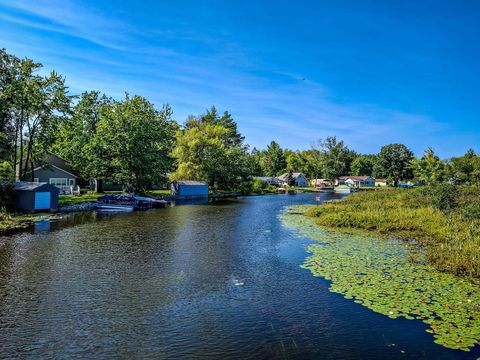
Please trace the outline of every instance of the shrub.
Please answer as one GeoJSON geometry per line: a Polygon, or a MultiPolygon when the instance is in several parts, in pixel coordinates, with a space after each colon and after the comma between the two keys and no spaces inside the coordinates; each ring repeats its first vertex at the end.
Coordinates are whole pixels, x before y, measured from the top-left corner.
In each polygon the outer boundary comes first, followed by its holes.
{"type": "Polygon", "coordinates": [[[12,199],[13,199],[13,189],[10,183],[4,182],[5,181],[0,181],[0,211],[4,211],[10,207],[12,199]]]}
{"type": "Polygon", "coordinates": [[[438,209],[442,211],[447,212],[452,210],[458,207],[458,203],[459,191],[458,186],[451,184],[446,183],[442,183],[422,188],[422,195],[426,196],[433,206],[438,209]]]}
{"type": "Polygon", "coordinates": [[[262,193],[264,189],[266,189],[268,186],[267,182],[260,179],[256,179],[253,181],[253,185],[252,190],[254,193],[262,193]]]}
{"type": "Polygon", "coordinates": [[[462,209],[462,216],[467,220],[473,221],[480,220],[480,200],[477,200],[469,205],[462,209]]]}
{"type": "Polygon", "coordinates": [[[13,182],[14,180],[15,174],[13,169],[10,163],[6,161],[2,162],[0,162],[0,181],[2,181],[13,182]]]}

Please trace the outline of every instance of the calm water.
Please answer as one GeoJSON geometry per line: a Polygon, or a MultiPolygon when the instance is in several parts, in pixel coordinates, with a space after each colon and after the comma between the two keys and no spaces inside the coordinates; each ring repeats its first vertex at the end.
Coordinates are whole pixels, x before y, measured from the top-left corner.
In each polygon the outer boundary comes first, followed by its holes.
{"type": "Polygon", "coordinates": [[[182,206],[95,219],[89,215],[58,224],[41,223],[34,231],[0,239],[0,357],[61,358],[222,358],[360,359],[389,358],[474,358],[480,354],[451,351],[433,343],[433,339],[421,322],[387,318],[328,291],[329,283],[300,268],[306,256],[305,246],[310,240],[299,238],[281,224],[277,217],[282,208],[289,205],[314,202],[314,194],[255,197],[206,205],[182,206]]]}

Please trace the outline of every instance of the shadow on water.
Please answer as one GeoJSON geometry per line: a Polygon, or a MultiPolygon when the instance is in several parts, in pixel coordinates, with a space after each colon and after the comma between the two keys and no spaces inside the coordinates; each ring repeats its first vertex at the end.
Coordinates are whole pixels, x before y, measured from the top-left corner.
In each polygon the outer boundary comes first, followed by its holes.
{"type": "MultiPolygon", "coordinates": [[[[293,196],[285,195],[216,200],[211,203],[116,215],[95,213],[75,214],[57,222],[39,224],[28,233],[21,233],[0,239],[0,357],[54,358],[58,357],[77,358],[135,357],[146,358],[256,358],[326,359],[469,358],[475,354],[449,350],[435,344],[422,323],[400,319],[392,320],[329,291],[329,282],[312,276],[310,271],[300,268],[307,255],[304,247],[313,240],[296,236],[278,220],[278,214],[287,206],[315,202],[315,195],[306,193],[293,196]]],[[[338,198],[331,194],[324,199],[338,198]]]]}

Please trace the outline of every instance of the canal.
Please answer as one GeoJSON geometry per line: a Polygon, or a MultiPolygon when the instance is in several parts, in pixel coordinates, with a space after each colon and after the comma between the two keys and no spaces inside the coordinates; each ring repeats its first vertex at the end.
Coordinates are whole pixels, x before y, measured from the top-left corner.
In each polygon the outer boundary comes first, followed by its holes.
{"type": "MultiPolygon", "coordinates": [[[[432,335],[427,333],[425,323],[400,318],[393,320],[329,291],[329,282],[300,267],[308,255],[306,247],[312,240],[297,236],[277,218],[285,206],[315,202],[315,194],[307,194],[252,197],[217,202],[207,205],[176,206],[166,209],[110,216],[81,215],[56,224],[44,223],[29,231],[0,239],[0,357],[5,358],[146,358],[185,359],[190,358],[287,359],[365,359],[428,358],[445,359],[474,357],[472,353],[450,350],[434,343],[432,335]]],[[[325,200],[339,195],[322,195],[325,200]]]]}

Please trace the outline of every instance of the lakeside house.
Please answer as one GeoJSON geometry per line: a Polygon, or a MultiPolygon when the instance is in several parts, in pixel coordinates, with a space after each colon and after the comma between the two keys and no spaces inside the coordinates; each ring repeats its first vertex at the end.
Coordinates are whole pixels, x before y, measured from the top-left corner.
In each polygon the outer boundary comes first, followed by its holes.
{"type": "Polygon", "coordinates": [[[309,182],[311,187],[329,187],[334,185],[334,181],[329,179],[311,179],[309,182]]]}
{"type": "Polygon", "coordinates": [[[345,181],[350,177],[348,176],[342,176],[338,177],[335,181],[335,186],[344,185],[345,185],[345,181]]]}
{"type": "Polygon", "coordinates": [[[204,181],[186,180],[179,180],[171,182],[171,195],[178,197],[208,197],[209,188],[208,184],[204,181]]]}
{"type": "MultiPolygon", "coordinates": [[[[295,186],[298,187],[307,187],[308,185],[308,181],[306,177],[303,173],[297,173],[293,172],[292,175],[295,182],[295,186]]],[[[287,172],[278,177],[279,180],[281,180],[283,186],[287,186],[288,184],[288,179],[289,173],[287,172]]]]}
{"type": "Polygon", "coordinates": [[[283,182],[279,179],[275,177],[262,177],[258,176],[253,178],[255,179],[253,180],[260,180],[266,183],[271,186],[281,186],[283,182]]]}
{"type": "MultiPolygon", "coordinates": [[[[79,191],[77,184],[77,178],[79,177],[74,174],[72,169],[66,161],[57,155],[48,153],[42,162],[33,166],[33,177],[31,168],[27,173],[26,176],[22,176],[18,175],[19,171],[19,164],[17,164],[16,169],[17,178],[21,181],[30,181],[33,179],[33,183],[45,183],[56,187],[60,189],[61,193],[75,193],[79,191]]],[[[22,166],[25,167],[26,163],[22,166]]]]}
{"type": "Polygon", "coordinates": [[[46,183],[32,182],[18,182],[13,184],[14,196],[14,200],[13,205],[15,209],[28,212],[45,211],[52,211],[58,207],[58,196],[60,191],[58,187],[46,183]]]}
{"type": "Polygon", "coordinates": [[[383,187],[388,186],[388,180],[386,179],[375,179],[375,186],[378,187],[383,187]]]}
{"type": "Polygon", "coordinates": [[[375,180],[373,177],[367,176],[349,176],[344,182],[344,184],[349,186],[352,187],[371,187],[375,186],[375,180]]]}

